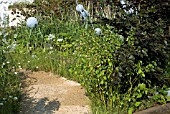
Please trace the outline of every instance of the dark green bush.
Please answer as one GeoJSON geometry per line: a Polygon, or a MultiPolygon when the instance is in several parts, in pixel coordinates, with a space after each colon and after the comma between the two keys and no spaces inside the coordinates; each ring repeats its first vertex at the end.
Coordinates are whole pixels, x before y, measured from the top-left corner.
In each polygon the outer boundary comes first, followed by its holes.
{"type": "MultiPolygon", "coordinates": [[[[120,34],[124,36],[125,40],[124,44],[117,45],[116,34],[108,37],[107,35],[113,33],[106,33],[98,39],[94,41],[92,40],[96,38],[88,38],[87,41],[83,40],[82,41],[81,49],[75,51],[80,53],[81,57],[77,63],[75,63],[74,68],[69,71],[74,72],[74,75],[78,75],[92,98],[98,98],[107,108],[111,105],[112,106],[122,106],[124,111],[133,111],[143,104],[142,100],[147,100],[149,95],[153,95],[155,85],[159,88],[165,89],[168,84],[164,77],[169,62],[170,50],[170,39],[166,35],[167,22],[170,21],[161,17],[162,16],[157,17],[154,14],[159,11],[158,7],[157,2],[149,2],[147,3],[141,3],[141,8],[139,11],[138,6],[134,12],[135,13],[128,13],[124,12],[120,5],[118,12],[115,19],[111,20],[106,18],[102,20],[106,25],[109,24],[114,32],[116,31],[120,34]],[[110,38],[110,40],[107,39],[110,38]]],[[[159,98],[152,100],[155,102],[162,103],[166,103],[166,94],[160,92],[159,98]]],[[[135,7],[135,3],[134,5],[132,1],[132,7],[135,7]]],[[[130,9],[131,6],[129,6],[127,10],[130,9]]],[[[118,109],[121,107],[117,107],[118,109]]]]}

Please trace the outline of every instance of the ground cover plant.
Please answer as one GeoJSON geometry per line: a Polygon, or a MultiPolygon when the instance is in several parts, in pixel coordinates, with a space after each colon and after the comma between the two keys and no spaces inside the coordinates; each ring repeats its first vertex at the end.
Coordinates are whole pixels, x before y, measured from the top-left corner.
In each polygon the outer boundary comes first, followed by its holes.
{"type": "MultiPolygon", "coordinates": [[[[170,10],[168,9],[161,9],[161,6],[155,4],[159,1],[146,2],[134,2],[126,0],[123,4],[119,1],[94,2],[88,1],[89,2],[79,1],[77,3],[69,1],[44,0],[46,1],[37,1],[32,5],[26,5],[30,8],[33,7],[33,10],[37,9],[35,15],[22,12],[27,17],[33,17],[37,18],[36,26],[26,27],[26,22],[12,30],[9,28],[5,29],[6,35],[2,34],[0,39],[1,51],[1,76],[0,80],[2,80],[0,98],[0,108],[2,112],[4,108],[11,113],[19,110],[19,104],[18,99],[20,95],[20,85],[17,73],[18,70],[23,68],[38,71],[38,70],[51,71],[62,76],[78,81],[86,88],[87,94],[92,101],[92,110],[94,114],[114,114],[121,114],[126,113],[131,114],[135,111],[147,108],[153,106],[154,103],[163,104],[168,101],[168,97],[166,96],[169,85],[168,81],[164,79],[169,77],[170,65],[169,61],[170,51],[169,38],[167,35],[167,30],[169,22],[169,18],[165,18],[170,10]],[[80,10],[83,5],[83,11],[79,10],[77,12],[76,6],[79,5],[80,10]],[[9,100],[9,106],[3,104],[9,100]],[[106,13],[110,14],[109,16],[103,17],[106,13]],[[111,9],[102,9],[106,6],[111,9]],[[115,14],[111,14],[111,12],[116,12],[115,14]],[[97,12],[104,12],[101,14],[97,12]],[[92,4],[94,7],[90,7],[92,4]],[[11,95],[13,99],[11,100],[11,95]]],[[[34,24],[32,20],[30,24],[34,24]]]]}
{"type": "MultiPolygon", "coordinates": [[[[19,111],[19,102],[18,102],[20,98],[20,83],[18,75],[16,71],[16,65],[12,58],[8,59],[10,56],[8,52],[10,50],[6,49],[7,46],[8,45],[2,42],[1,41],[0,56],[0,68],[1,66],[0,73],[0,113],[3,114],[11,113],[11,112],[15,113],[19,111]]],[[[2,35],[1,34],[1,39],[3,39],[2,35]]]]}

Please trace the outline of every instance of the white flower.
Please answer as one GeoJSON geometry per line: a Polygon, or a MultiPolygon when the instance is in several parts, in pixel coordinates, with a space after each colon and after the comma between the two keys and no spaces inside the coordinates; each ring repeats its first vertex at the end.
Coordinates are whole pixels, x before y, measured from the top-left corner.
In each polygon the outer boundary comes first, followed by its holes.
{"type": "Polygon", "coordinates": [[[18,68],[21,69],[23,68],[19,65],[18,68]]]}
{"type": "Polygon", "coordinates": [[[19,73],[15,72],[13,73],[16,75],[19,73]]]}
{"type": "Polygon", "coordinates": [[[18,98],[16,97],[12,98],[15,100],[18,100],[18,98]]]}
{"type": "Polygon", "coordinates": [[[124,37],[121,35],[119,35],[119,40],[122,42],[124,42],[124,37]]]}
{"type": "Polygon", "coordinates": [[[76,10],[79,12],[81,12],[83,9],[84,11],[84,9],[83,5],[79,4],[76,6],[76,10]]]}
{"type": "Polygon", "coordinates": [[[17,38],[18,35],[16,34],[14,34],[14,38],[17,38]]]}
{"type": "Polygon", "coordinates": [[[59,39],[56,41],[61,42],[63,41],[63,39],[59,39]]]}
{"type": "Polygon", "coordinates": [[[9,96],[9,98],[12,98],[12,96],[9,96]]]}
{"type": "Polygon", "coordinates": [[[95,31],[97,35],[100,35],[102,32],[103,31],[99,28],[95,28],[95,31]]]}
{"type": "Polygon", "coordinates": [[[55,35],[54,34],[50,34],[49,33],[48,38],[49,41],[54,39],[55,37],[55,35]]]}
{"type": "Polygon", "coordinates": [[[32,58],[36,58],[36,55],[32,55],[32,58]]]}
{"type": "Polygon", "coordinates": [[[53,48],[51,45],[50,49],[52,50],[53,48]]]}
{"type": "Polygon", "coordinates": [[[38,24],[38,22],[36,18],[34,17],[29,17],[26,22],[26,24],[29,28],[33,28],[37,26],[38,24]]]}
{"type": "Polygon", "coordinates": [[[3,106],[5,104],[1,103],[0,102],[0,106],[3,106]]]}

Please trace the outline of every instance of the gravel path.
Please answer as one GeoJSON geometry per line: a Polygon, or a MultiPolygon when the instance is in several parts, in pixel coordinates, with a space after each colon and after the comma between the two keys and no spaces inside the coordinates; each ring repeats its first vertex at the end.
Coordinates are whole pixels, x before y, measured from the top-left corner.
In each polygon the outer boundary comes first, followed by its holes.
{"type": "Polygon", "coordinates": [[[85,91],[81,86],[79,83],[72,81],[66,79],[52,74],[53,73],[40,72],[36,72],[24,71],[24,75],[21,76],[23,85],[23,93],[26,95],[23,95],[22,102],[22,108],[20,114],[90,114],[90,108],[89,106],[90,102],[87,96],[85,96],[85,91]]]}

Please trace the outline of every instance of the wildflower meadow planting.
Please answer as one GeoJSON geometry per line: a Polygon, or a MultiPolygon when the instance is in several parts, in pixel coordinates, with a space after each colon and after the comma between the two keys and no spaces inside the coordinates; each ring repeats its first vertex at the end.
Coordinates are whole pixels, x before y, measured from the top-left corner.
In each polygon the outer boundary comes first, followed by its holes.
{"type": "Polygon", "coordinates": [[[52,72],[61,76],[77,81],[86,89],[87,95],[91,101],[91,109],[93,114],[130,114],[153,106],[156,104],[165,104],[170,101],[170,26],[170,18],[168,14],[170,13],[170,4],[168,0],[163,2],[161,0],[143,1],[121,0],[89,1],[91,0],[84,1],[46,0],[40,1],[36,0],[30,4],[1,2],[0,6],[1,10],[0,27],[0,108],[0,114],[15,114],[20,111],[22,91],[22,85],[19,73],[21,69],[36,71],[43,71],[52,72]],[[10,15],[14,15],[15,13],[18,17],[11,19],[10,15]],[[13,22],[17,22],[17,24],[13,24],[13,22]]]}

